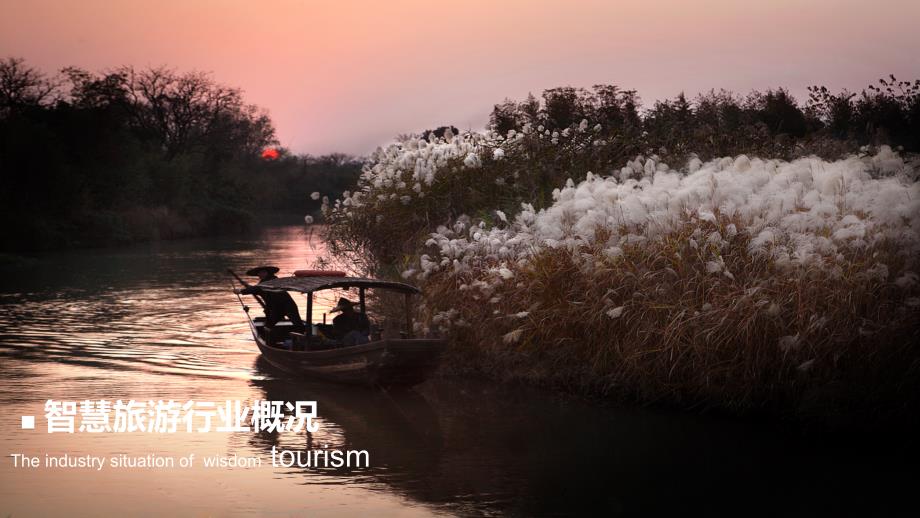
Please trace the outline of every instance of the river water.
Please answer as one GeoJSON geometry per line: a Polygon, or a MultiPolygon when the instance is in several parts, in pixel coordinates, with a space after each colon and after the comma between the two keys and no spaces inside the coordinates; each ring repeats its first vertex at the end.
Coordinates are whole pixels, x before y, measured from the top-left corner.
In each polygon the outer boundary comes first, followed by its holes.
{"type": "Polygon", "coordinates": [[[325,251],[316,233],[296,226],[270,228],[252,237],[180,241],[114,249],[63,252],[4,262],[0,275],[0,454],[0,516],[133,514],[327,516],[531,515],[624,514],[684,515],[697,510],[738,515],[802,515],[892,511],[913,506],[918,484],[912,445],[880,436],[805,435],[775,425],[669,411],[612,407],[537,390],[474,380],[434,379],[412,390],[387,392],[312,383],[289,378],[261,362],[225,271],[271,262],[286,272],[309,267],[325,251]],[[318,432],[147,433],[48,433],[44,407],[47,399],[70,401],[132,399],[139,401],[317,400],[318,432]],[[61,456],[157,455],[167,457],[227,455],[262,459],[261,467],[217,469],[196,464],[189,468],[93,470],[13,467],[13,454],[61,456]],[[272,467],[272,448],[305,451],[318,446],[368,451],[370,464],[366,469],[272,467]],[[36,430],[22,429],[21,416],[36,416],[36,430]]]}

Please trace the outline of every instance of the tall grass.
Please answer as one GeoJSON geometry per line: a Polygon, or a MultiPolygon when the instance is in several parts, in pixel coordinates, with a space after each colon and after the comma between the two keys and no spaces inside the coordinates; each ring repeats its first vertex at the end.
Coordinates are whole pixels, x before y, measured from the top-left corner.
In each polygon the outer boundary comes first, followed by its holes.
{"type": "Polygon", "coordinates": [[[764,408],[775,411],[828,412],[904,403],[916,400],[920,377],[920,306],[916,285],[906,290],[887,280],[871,276],[866,265],[886,260],[892,271],[903,271],[906,259],[884,242],[870,250],[849,252],[834,272],[820,268],[803,268],[791,272],[749,252],[751,237],[741,232],[730,238],[719,254],[732,277],[713,274],[705,251],[690,244],[696,232],[727,234],[727,226],[742,223],[721,215],[714,223],[691,218],[652,244],[626,245],[622,254],[613,259],[596,242],[571,249],[548,248],[537,253],[523,265],[507,264],[506,281],[496,283],[498,260],[460,274],[438,272],[425,279],[425,320],[435,331],[452,337],[451,365],[501,378],[562,385],[567,389],[654,401],[743,409],[764,408]]]}

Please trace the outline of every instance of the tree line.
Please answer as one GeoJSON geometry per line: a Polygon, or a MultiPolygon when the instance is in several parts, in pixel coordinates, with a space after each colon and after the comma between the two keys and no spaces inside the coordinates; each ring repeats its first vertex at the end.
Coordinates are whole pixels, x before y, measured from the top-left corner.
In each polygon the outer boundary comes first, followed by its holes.
{"type": "Polygon", "coordinates": [[[359,160],[340,154],[319,157],[292,154],[283,149],[272,160],[261,157],[264,149],[278,146],[274,128],[267,112],[245,101],[241,90],[220,84],[203,71],[179,72],[162,66],[138,70],[127,66],[99,73],[68,67],[51,76],[14,57],[0,60],[0,172],[4,186],[0,193],[0,210],[4,219],[2,251],[15,251],[114,244],[143,240],[213,234],[248,226],[263,213],[275,212],[302,213],[319,205],[308,198],[311,191],[336,194],[353,184],[360,171],[359,160]]]}
{"type": "Polygon", "coordinates": [[[600,138],[613,139],[621,146],[623,159],[629,159],[639,154],[657,154],[677,166],[692,153],[703,159],[744,153],[765,157],[788,158],[810,154],[831,158],[856,150],[861,146],[887,144],[914,152],[920,151],[920,80],[904,81],[888,76],[858,93],[845,91],[834,93],[824,86],[808,87],[808,100],[801,104],[784,88],[740,95],[724,90],[703,93],[690,100],[683,92],[672,99],[657,101],[645,110],[637,92],[612,85],[597,85],[590,89],[562,87],[545,90],[539,100],[531,94],[523,101],[506,100],[494,106],[489,120],[493,128],[502,134],[528,126],[553,131],[572,127],[584,119],[602,126],[600,138]]]}

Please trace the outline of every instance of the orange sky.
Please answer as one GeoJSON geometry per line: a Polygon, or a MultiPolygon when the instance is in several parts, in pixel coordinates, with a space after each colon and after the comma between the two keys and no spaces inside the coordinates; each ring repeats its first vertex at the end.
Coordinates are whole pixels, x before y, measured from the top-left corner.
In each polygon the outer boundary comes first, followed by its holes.
{"type": "Polygon", "coordinates": [[[773,0],[765,1],[715,0],[524,1],[282,0],[249,1],[233,0],[0,0],[0,57],[17,56],[48,72],[70,65],[96,70],[122,65],[168,65],[181,70],[198,69],[213,72],[217,81],[244,89],[247,100],[269,110],[283,146],[315,154],[336,151],[364,154],[398,134],[451,123],[463,129],[484,127],[491,106],[506,97],[520,98],[553,86],[610,83],[637,90],[647,103],[683,91],[692,94],[715,87],[741,91],[787,85],[800,98],[809,84],[858,89],[890,72],[905,79],[920,78],[920,0],[773,0]]]}

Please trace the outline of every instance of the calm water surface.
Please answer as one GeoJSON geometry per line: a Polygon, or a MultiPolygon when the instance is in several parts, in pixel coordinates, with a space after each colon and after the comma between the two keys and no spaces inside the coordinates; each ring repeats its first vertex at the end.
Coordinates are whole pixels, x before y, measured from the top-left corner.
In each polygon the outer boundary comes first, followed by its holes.
{"type": "Polygon", "coordinates": [[[435,380],[409,391],[386,392],[307,383],[285,377],[262,364],[224,270],[268,263],[279,265],[284,273],[310,266],[323,252],[322,242],[302,227],[278,227],[252,238],[195,240],[117,249],[56,253],[2,266],[0,292],[0,449],[0,516],[133,514],[326,516],[531,515],[581,514],[590,510],[611,514],[683,514],[700,510],[738,515],[807,515],[909,509],[920,485],[911,445],[882,439],[799,435],[766,425],[670,412],[612,408],[534,390],[476,381],[435,380]],[[318,400],[320,430],[308,437],[305,433],[46,434],[43,406],[48,399],[225,400],[318,400]],[[180,455],[232,454],[262,457],[263,467],[248,469],[83,470],[13,469],[10,454],[180,455]],[[371,467],[366,469],[284,469],[271,467],[271,447],[305,450],[318,444],[369,451],[371,467]],[[21,415],[37,415],[37,431],[20,430],[21,415]]]}

